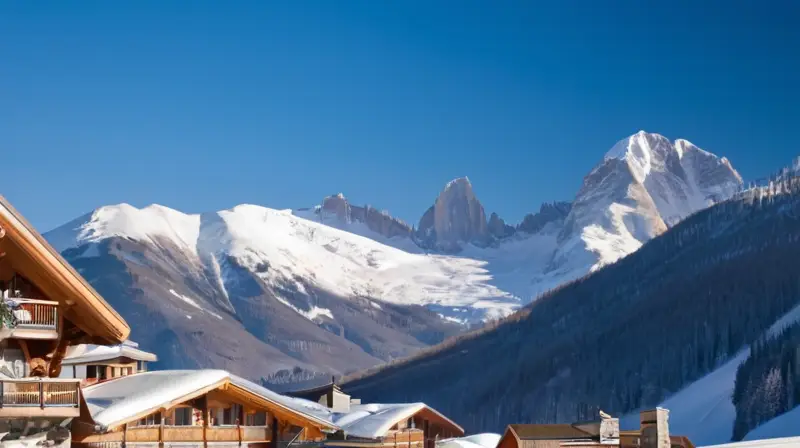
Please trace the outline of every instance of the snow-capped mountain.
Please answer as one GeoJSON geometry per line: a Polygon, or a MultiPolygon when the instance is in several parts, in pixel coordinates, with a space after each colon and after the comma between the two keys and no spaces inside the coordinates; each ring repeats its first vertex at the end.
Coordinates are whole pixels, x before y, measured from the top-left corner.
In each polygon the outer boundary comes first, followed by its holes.
{"type": "Polygon", "coordinates": [[[598,408],[620,417],[623,430],[637,428],[639,410],[661,405],[671,410],[670,433],[687,436],[700,446],[751,438],[796,435],[800,396],[800,287],[795,260],[800,246],[800,177],[794,176],[739,193],[734,198],[687,217],[624,258],[577,281],[551,291],[515,315],[491,328],[462,335],[404,360],[353,375],[340,383],[345,391],[366,401],[406,402],[422,399],[459,421],[468,432],[501,431],[510,420],[537,423],[563,423],[594,417],[598,408]]]}
{"type": "Polygon", "coordinates": [[[559,274],[584,270],[588,266],[593,270],[616,261],[638,249],[642,244],[693,213],[731,197],[742,188],[742,179],[726,158],[716,156],[697,147],[688,141],[679,139],[672,143],[663,136],[640,131],[616,144],[605,156],[603,161],[587,175],[576,197],[559,238],[559,246],[548,269],[559,274]]]}
{"type": "Polygon", "coordinates": [[[732,195],[742,182],[728,162],[679,139],[674,145],[662,136],[640,132],[617,144],[588,176],[574,201],[546,204],[514,227],[492,212],[489,220],[468,177],[455,179],[445,186],[415,228],[375,207],[352,205],[342,193],[330,196],[314,207],[283,211],[249,204],[211,213],[188,214],[159,205],[138,208],[125,204],[102,207],[44,235],[137,327],[148,331],[134,336],[147,349],[155,350],[175,368],[194,364],[248,371],[237,364],[251,361],[253,351],[269,352],[273,362],[257,368],[267,373],[299,366],[307,376],[317,369],[342,373],[405,355],[465,329],[465,324],[505,316],[542,293],[636,250],[641,244],[693,212],[732,195]],[[200,324],[224,329],[229,343],[242,349],[230,360],[219,336],[196,331],[200,324]],[[155,345],[159,333],[173,344],[155,345]]]}

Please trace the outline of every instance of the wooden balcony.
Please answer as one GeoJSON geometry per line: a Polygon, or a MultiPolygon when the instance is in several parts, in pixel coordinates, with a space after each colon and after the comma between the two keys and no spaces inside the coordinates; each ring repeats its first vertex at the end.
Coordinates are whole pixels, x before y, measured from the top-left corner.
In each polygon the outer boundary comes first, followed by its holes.
{"type": "Polygon", "coordinates": [[[10,328],[4,330],[10,334],[6,336],[21,339],[58,339],[58,302],[23,298],[5,299],[16,304],[12,311],[13,319],[10,328]]]}
{"type": "MultiPolygon", "coordinates": [[[[128,442],[204,442],[204,437],[204,426],[166,426],[162,429],[158,426],[139,426],[128,428],[124,438],[128,442]]],[[[258,426],[224,426],[220,427],[210,426],[205,429],[205,437],[208,442],[266,442],[270,440],[270,428],[258,426]]]]}
{"type": "Polygon", "coordinates": [[[0,418],[21,417],[79,417],[79,409],[80,379],[37,378],[24,378],[20,379],[0,379],[0,418]]]}

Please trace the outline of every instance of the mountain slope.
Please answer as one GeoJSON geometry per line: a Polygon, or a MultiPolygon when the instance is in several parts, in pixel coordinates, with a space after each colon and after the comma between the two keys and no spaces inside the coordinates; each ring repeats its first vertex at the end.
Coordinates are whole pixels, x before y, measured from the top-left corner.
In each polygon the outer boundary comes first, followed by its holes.
{"type": "Polygon", "coordinates": [[[624,140],[588,175],[574,202],[543,204],[538,213],[527,215],[518,226],[507,225],[495,212],[488,218],[467,177],[448,182],[415,228],[376,208],[351,204],[342,193],[326,197],[318,207],[292,210],[276,210],[248,204],[213,213],[187,214],[157,204],[140,209],[125,204],[103,207],[45,235],[135,326],[140,323],[144,334],[133,334],[145,349],[157,351],[165,367],[198,366],[224,368],[241,373],[261,372],[277,381],[309,380],[344,373],[408,355],[472,325],[508,315],[537,296],[627,254],[667,228],[667,223],[732,194],[741,181],[728,162],[680,140],[673,145],[657,134],[639,133],[624,140]]]}
{"type": "MultiPolygon", "coordinates": [[[[759,189],[691,216],[629,256],[585,278],[552,291],[498,326],[452,340],[405,360],[349,378],[343,389],[367,401],[392,401],[423,400],[457,419],[469,431],[498,431],[508,422],[570,422],[594,415],[595,407],[619,415],[658,404],[732,358],[800,302],[799,270],[794,262],[800,246],[800,181],[793,179],[780,186],[783,194],[769,195],[759,189]]],[[[729,440],[732,434],[719,434],[719,441],[729,440]]]]}
{"type": "Polygon", "coordinates": [[[616,144],[606,155],[603,161],[587,175],[574,201],[559,240],[559,245],[549,269],[562,272],[584,268],[588,263],[591,271],[604,266],[638,249],[642,244],[693,213],[729,198],[739,190],[743,181],[725,157],[721,158],[700,149],[686,140],[679,139],[672,143],[661,135],[641,131],[616,144]]]}

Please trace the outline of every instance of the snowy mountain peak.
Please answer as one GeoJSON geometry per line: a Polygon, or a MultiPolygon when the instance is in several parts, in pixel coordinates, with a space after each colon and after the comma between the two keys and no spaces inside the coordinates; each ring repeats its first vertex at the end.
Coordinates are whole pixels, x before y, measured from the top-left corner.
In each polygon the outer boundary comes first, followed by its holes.
{"type": "Polygon", "coordinates": [[[636,250],[645,242],[695,212],[733,196],[741,187],[742,179],[726,159],[703,150],[686,140],[676,140],[674,144],[662,135],[641,131],[617,142],[586,178],[575,200],[560,237],[561,247],[554,256],[551,268],[556,271],[573,268],[594,259],[593,269],[606,265],[636,250]]]}

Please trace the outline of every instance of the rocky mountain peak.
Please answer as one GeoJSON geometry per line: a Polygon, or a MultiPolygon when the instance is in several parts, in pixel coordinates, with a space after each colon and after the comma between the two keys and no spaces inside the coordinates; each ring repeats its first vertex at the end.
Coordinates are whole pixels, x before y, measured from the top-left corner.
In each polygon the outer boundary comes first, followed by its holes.
{"type": "Polygon", "coordinates": [[[541,204],[540,209],[536,214],[528,214],[524,217],[522,222],[517,226],[517,230],[532,234],[536,233],[543,229],[548,223],[561,222],[566,218],[570,211],[572,206],[571,202],[557,201],[558,202],[546,203],[541,204]]]}
{"type": "Polygon", "coordinates": [[[378,210],[369,205],[361,206],[351,205],[342,193],[337,194],[324,198],[320,207],[319,211],[323,218],[327,218],[334,217],[334,223],[341,225],[350,224],[354,222],[364,224],[371,230],[385,237],[390,238],[401,236],[410,237],[412,233],[411,227],[403,221],[392,216],[388,212],[378,210]]]}
{"type": "Polygon", "coordinates": [[[449,251],[456,251],[460,249],[460,243],[469,242],[481,245],[486,243],[489,238],[489,233],[484,209],[474,193],[471,183],[467,177],[461,177],[448,182],[437,198],[434,204],[422,217],[419,224],[419,233],[425,243],[449,251]]]}

